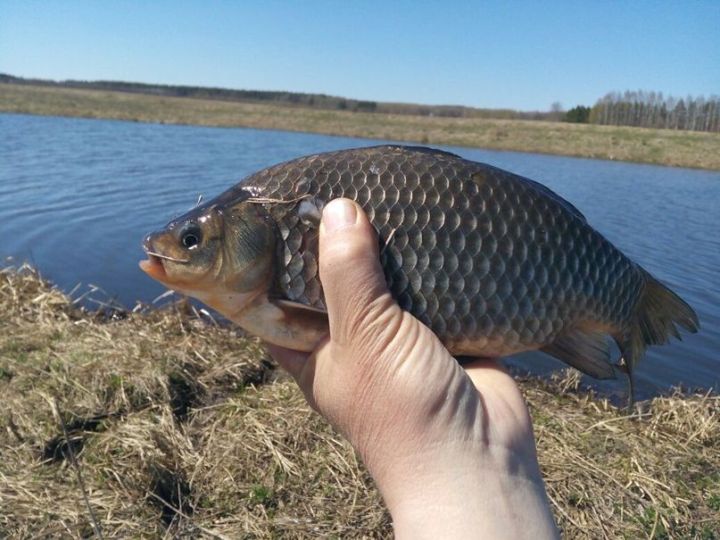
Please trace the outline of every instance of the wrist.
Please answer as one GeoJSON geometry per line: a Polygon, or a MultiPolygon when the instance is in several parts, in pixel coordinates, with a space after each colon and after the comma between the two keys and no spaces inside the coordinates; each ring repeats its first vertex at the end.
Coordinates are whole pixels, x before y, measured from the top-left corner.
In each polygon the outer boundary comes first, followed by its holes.
{"type": "Polygon", "coordinates": [[[486,449],[482,452],[459,452],[446,451],[441,455],[435,452],[426,452],[424,456],[412,458],[385,469],[381,475],[373,474],[392,516],[397,538],[478,538],[557,538],[557,533],[535,456],[518,455],[503,448],[486,449]]]}

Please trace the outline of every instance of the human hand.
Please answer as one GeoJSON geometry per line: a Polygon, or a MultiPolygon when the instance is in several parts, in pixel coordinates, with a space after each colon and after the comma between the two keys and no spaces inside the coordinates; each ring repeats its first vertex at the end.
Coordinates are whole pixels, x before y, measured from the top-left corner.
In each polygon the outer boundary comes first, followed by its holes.
{"type": "Polygon", "coordinates": [[[512,378],[493,360],[478,360],[463,370],[429,329],[397,305],[388,291],[380,264],[376,236],[362,209],[350,200],[335,200],[325,207],[320,228],[320,274],[329,315],[330,335],[310,354],[269,346],[278,363],[295,378],[311,406],[328,419],[354,445],[377,484],[392,515],[396,534],[413,538],[464,537],[513,538],[553,538],[557,536],[538,466],[530,418],[524,400],[512,378]]]}

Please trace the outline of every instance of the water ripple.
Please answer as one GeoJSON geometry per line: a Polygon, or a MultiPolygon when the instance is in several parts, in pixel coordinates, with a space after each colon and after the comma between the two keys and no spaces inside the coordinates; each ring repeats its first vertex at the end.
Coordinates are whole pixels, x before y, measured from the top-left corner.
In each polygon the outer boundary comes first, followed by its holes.
{"type": "MultiPolygon", "coordinates": [[[[47,276],[68,290],[78,282],[98,284],[127,305],[156,297],[163,289],[137,269],[142,236],[192,207],[200,194],[210,198],[257,169],[304,154],[379,143],[375,141],[273,131],[176,126],[0,114],[0,213],[3,235],[0,255],[33,260],[47,276]]],[[[716,208],[720,195],[720,173],[510,152],[447,148],[468,158],[492,164],[539,180],[573,202],[599,231],[659,279],[671,286],[698,311],[703,331],[671,346],[652,348],[637,372],[640,395],[649,395],[675,384],[720,388],[720,216],[716,208]]],[[[540,372],[557,368],[559,364],[545,355],[531,354],[516,360],[540,372]]],[[[612,394],[625,392],[623,382],[597,384],[612,394]]]]}

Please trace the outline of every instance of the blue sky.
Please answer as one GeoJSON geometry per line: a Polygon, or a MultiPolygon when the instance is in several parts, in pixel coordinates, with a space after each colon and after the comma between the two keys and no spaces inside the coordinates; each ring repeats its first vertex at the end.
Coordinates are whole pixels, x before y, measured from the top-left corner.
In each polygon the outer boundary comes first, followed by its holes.
{"type": "Polygon", "coordinates": [[[20,76],[60,79],[105,79],[238,88],[318,92],[362,99],[534,110],[547,110],[555,100],[567,108],[579,103],[589,105],[611,90],[655,90],[678,96],[720,94],[720,1],[653,1],[543,2],[321,1],[286,2],[216,1],[19,1],[0,0],[0,71],[20,76]]]}

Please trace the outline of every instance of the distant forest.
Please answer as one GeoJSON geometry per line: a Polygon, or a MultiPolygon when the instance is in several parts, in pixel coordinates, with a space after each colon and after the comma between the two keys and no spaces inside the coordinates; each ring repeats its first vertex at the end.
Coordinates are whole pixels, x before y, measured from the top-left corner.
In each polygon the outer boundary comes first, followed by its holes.
{"type": "Polygon", "coordinates": [[[299,106],[331,110],[346,110],[356,112],[468,118],[524,119],[529,120],[543,120],[552,119],[552,112],[526,112],[507,109],[487,109],[450,105],[428,105],[366,101],[327,95],[284,91],[240,90],[220,88],[150,84],[113,81],[79,81],[73,80],[57,81],[23,78],[0,73],[0,83],[114,91],[146,94],[162,96],[246,102],[273,103],[291,106],[299,106]]]}
{"type": "Polygon", "coordinates": [[[520,111],[509,109],[490,109],[450,105],[426,105],[359,100],[321,94],[302,93],[282,91],[240,90],[220,88],[151,84],[111,81],[78,81],[74,80],[58,81],[22,78],[0,73],[0,83],[114,91],[147,94],[160,96],[247,102],[274,103],[282,105],[357,112],[467,118],[482,118],[528,120],[543,120],[684,130],[720,132],[720,96],[676,98],[671,96],[663,96],[662,92],[631,91],[609,93],[597,101],[592,107],[579,105],[567,111],[563,110],[559,103],[554,103],[549,111],[520,111]]]}
{"type": "Polygon", "coordinates": [[[699,131],[720,132],[720,97],[716,96],[679,99],[672,96],[665,97],[661,92],[628,91],[621,94],[617,92],[607,94],[595,104],[589,112],[588,122],[609,125],[623,125],[643,127],[699,131]]]}

